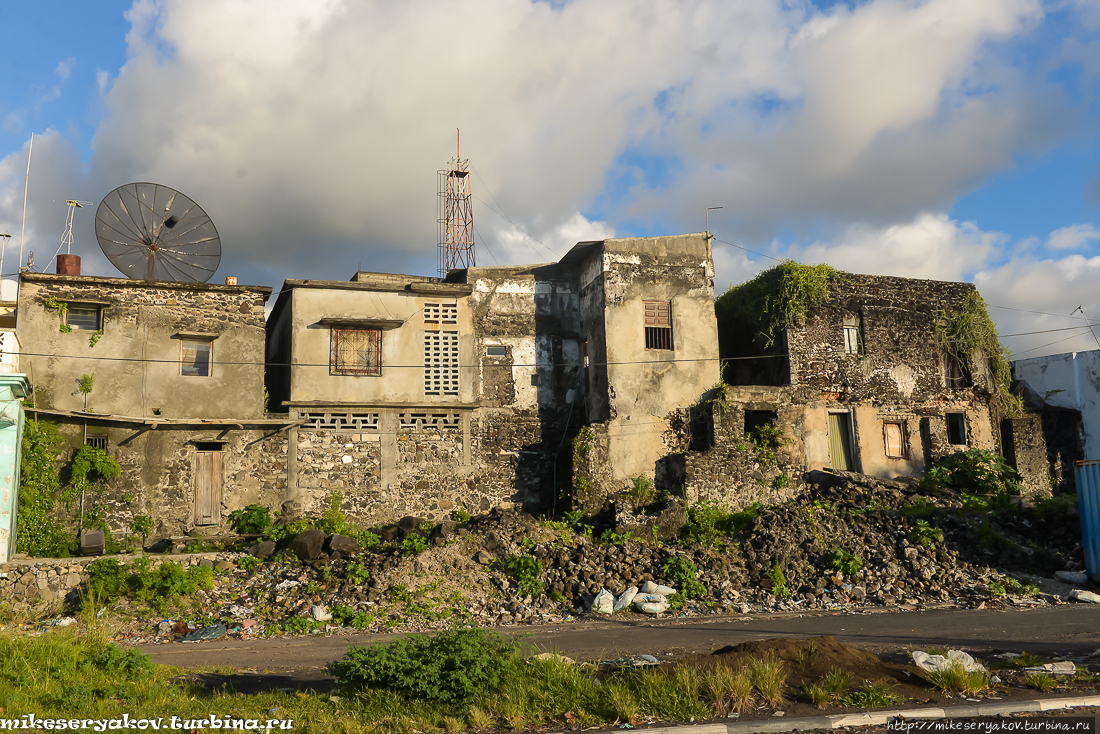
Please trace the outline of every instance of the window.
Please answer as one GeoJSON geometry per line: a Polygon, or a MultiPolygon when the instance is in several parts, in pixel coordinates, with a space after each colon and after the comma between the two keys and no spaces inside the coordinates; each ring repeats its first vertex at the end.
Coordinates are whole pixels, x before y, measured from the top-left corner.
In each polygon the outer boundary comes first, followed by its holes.
{"type": "Polygon", "coordinates": [[[333,328],[331,332],[330,374],[345,375],[381,375],[381,330],[345,329],[333,328]]]}
{"type": "Polygon", "coordinates": [[[425,332],[424,337],[424,386],[426,395],[457,395],[459,390],[459,371],[458,356],[459,340],[457,331],[442,331],[440,332],[425,332]]]}
{"type": "Polygon", "coordinates": [[[944,357],[943,363],[944,371],[944,386],[950,388],[961,388],[966,387],[969,383],[968,376],[961,361],[955,356],[948,355],[944,357]]]}
{"type": "Polygon", "coordinates": [[[673,350],[674,349],[670,305],[669,301],[644,301],[644,317],[645,349],[673,350]]]}
{"type": "Polygon", "coordinates": [[[211,370],[212,339],[181,338],[180,374],[184,376],[210,376],[211,370]]]}
{"type": "Polygon", "coordinates": [[[487,356],[494,357],[507,357],[507,348],[503,346],[488,346],[486,352],[487,356]]]}
{"type": "Polygon", "coordinates": [[[106,452],[108,449],[108,435],[105,433],[88,433],[85,438],[85,445],[93,447],[106,452]]]}
{"type": "Polygon", "coordinates": [[[965,420],[965,415],[962,413],[947,413],[945,417],[947,422],[948,444],[963,446],[967,445],[967,440],[965,420]]]}
{"type": "Polygon", "coordinates": [[[891,458],[908,458],[905,424],[899,421],[896,422],[887,422],[883,423],[885,453],[886,457],[891,458]]]}
{"type": "Polygon", "coordinates": [[[861,354],[863,349],[860,320],[859,315],[855,315],[845,317],[843,324],[844,349],[847,354],[861,354]]]}
{"type": "Polygon", "coordinates": [[[100,328],[100,306],[74,303],[68,303],[65,312],[65,323],[73,330],[81,330],[98,331],[100,328]]]}

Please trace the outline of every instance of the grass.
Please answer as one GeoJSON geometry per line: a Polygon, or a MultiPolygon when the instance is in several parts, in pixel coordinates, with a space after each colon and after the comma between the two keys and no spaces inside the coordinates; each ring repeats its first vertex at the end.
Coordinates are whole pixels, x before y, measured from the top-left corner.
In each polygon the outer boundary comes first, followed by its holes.
{"type": "Polygon", "coordinates": [[[945,670],[939,671],[929,671],[926,675],[928,681],[945,693],[959,693],[972,694],[977,693],[989,687],[990,683],[990,674],[987,670],[967,671],[962,665],[956,664],[945,670]]]}
{"type": "Polygon", "coordinates": [[[866,708],[878,708],[900,704],[904,702],[904,698],[892,692],[893,685],[883,681],[871,682],[867,680],[861,688],[840,698],[840,702],[843,706],[866,708]]]}
{"type": "Polygon", "coordinates": [[[1042,692],[1046,691],[1057,686],[1057,680],[1049,674],[1044,672],[1029,672],[1024,677],[1024,682],[1026,686],[1042,692]]]}
{"type": "Polygon", "coordinates": [[[829,699],[836,702],[840,701],[843,695],[847,693],[851,685],[851,675],[833,666],[826,675],[821,678],[820,685],[828,695],[829,699]]]}
{"type": "Polygon", "coordinates": [[[785,694],[787,673],[784,663],[773,656],[770,655],[752,660],[748,666],[748,673],[754,687],[761,700],[768,706],[777,706],[783,704],[786,700],[785,694]]]}

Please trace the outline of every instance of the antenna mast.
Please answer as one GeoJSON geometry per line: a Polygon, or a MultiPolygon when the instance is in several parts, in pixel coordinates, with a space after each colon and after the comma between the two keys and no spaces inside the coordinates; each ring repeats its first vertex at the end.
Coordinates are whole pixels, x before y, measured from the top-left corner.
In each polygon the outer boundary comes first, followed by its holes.
{"type": "Polygon", "coordinates": [[[446,170],[438,171],[437,219],[438,229],[439,277],[443,278],[452,270],[476,266],[472,198],[469,175],[469,161],[460,157],[460,133],[456,129],[456,157],[449,161],[446,170]]]}
{"type": "Polygon", "coordinates": [[[66,254],[71,254],[71,246],[74,240],[73,229],[75,214],[75,210],[91,203],[74,200],[66,200],[66,204],[68,209],[66,216],[65,224],[58,253],[63,246],[66,250],[66,254]]]}

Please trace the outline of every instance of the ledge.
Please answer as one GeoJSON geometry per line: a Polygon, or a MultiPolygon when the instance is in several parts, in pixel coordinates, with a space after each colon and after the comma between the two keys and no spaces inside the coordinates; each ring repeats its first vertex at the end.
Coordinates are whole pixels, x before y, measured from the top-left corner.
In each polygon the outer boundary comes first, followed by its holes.
{"type": "Polygon", "coordinates": [[[390,330],[398,328],[406,322],[399,319],[388,319],[345,317],[328,317],[320,319],[317,323],[326,327],[342,327],[372,329],[383,330],[390,330]]]}
{"type": "Polygon", "coordinates": [[[304,423],[304,421],[292,419],[231,419],[172,418],[160,417],[140,417],[73,411],[65,411],[24,407],[26,412],[44,416],[62,417],[128,425],[140,425],[153,429],[162,426],[169,428],[188,427],[232,428],[242,430],[249,426],[290,428],[304,423]]]}
{"type": "Polygon", "coordinates": [[[175,333],[170,337],[174,339],[179,338],[185,338],[208,339],[213,340],[219,337],[220,334],[205,332],[180,331],[175,333]]]}

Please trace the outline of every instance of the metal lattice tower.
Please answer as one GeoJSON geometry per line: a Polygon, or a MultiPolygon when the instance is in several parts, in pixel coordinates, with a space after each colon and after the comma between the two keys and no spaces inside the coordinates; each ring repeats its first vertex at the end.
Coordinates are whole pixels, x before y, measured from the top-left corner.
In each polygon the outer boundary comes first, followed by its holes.
{"type": "Polygon", "coordinates": [[[439,277],[444,278],[449,271],[476,266],[472,200],[469,175],[469,160],[460,158],[460,147],[456,144],[456,157],[449,161],[446,170],[438,171],[437,221],[438,229],[439,277]]]}

